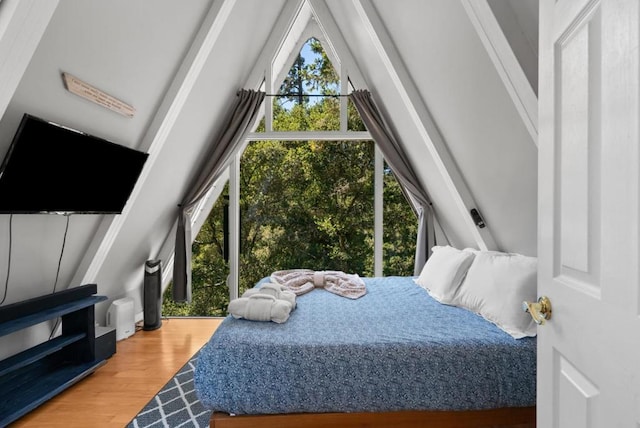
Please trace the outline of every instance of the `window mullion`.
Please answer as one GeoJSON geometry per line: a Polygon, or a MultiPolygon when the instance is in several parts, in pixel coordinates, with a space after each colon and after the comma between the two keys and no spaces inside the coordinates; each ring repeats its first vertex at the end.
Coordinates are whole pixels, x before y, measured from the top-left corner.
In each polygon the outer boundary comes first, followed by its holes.
{"type": "MultiPolygon", "coordinates": [[[[264,103],[265,109],[265,132],[273,132],[273,99],[270,97],[266,97],[266,102],[264,103]]],[[[273,87],[274,87],[271,67],[268,67],[265,71],[266,92],[270,94],[273,93],[273,87]]]]}
{"type": "Polygon", "coordinates": [[[273,132],[252,132],[247,135],[247,141],[264,141],[268,140],[277,141],[306,141],[310,140],[339,141],[367,141],[373,139],[368,131],[348,131],[344,132],[338,131],[283,131],[273,132]]]}
{"type": "Polygon", "coordinates": [[[340,132],[347,132],[348,128],[348,97],[345,95],[348,95],[348,75],[345,67],[343,66],[341,69],[341,77],[340,92],[342,96],[340,98],[340,132]]]}
{"type": "Polygon", "coordinates": [[[382,153],[373,142],[375,149],[374,185],[374,275],[378,277],[383,276],[383,202],[383,188],[384,180],[383,176],[384,160],[382,153]]]}
{"type": "Polygon", "coordinates": [[[230,301],[238,297],[239,291],[239,271],[240,249],[240,162],[241,154],[237,153],[232,159],[229,169],[229,235],[229,250],[230,254],[229,261],[229,276],[227,279],[230,301]]]}

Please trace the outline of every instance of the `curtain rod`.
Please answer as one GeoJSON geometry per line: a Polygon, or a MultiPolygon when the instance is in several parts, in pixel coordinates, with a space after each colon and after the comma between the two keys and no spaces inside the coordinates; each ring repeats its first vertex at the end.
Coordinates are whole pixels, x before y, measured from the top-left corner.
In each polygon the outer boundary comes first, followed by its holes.
{"type": "Polygon", "coordinates": [[[347,97],[351,94],[302,94],[289,93],[285,94],[265,94],[265,96],[274,97],[301,97],[299,96],[308,97],[343,97],[343,96],[347,97]]]}

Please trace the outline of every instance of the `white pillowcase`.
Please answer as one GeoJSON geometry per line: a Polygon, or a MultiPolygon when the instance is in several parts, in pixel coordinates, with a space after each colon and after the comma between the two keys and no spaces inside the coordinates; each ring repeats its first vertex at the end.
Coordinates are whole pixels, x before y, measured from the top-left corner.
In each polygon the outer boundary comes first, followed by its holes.
{"type": "Polygon", "coordinates": [[[537,258],[528,256],[490,251],[473,251],[475,257],[463,283],[454,297],[454,305],[466,308],[482,316],[493,323],[516,339],[536,335],[536,325],[530,315],[522,310],[522,301],[535,301],[537,293],[537,258]]]}
{"type": "Polygon", "coordinates": [[[413,280],[419,285],[427,290],[432,297],[441,303],[448,304],[452,304],[455,295],[466,274],[475,256],[472,252],[464,251],[448,246],[436,246],[432,248],[432,254],[427,260],[418,278],[413,280]]]}

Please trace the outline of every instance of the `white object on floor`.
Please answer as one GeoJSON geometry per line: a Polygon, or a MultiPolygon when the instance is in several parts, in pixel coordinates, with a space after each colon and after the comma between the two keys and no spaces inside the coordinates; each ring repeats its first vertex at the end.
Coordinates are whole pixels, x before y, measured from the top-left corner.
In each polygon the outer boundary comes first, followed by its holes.
{"type": "Polygon", "coordinates": [[[117,341],[128,338],[135,333],[135,322],[134,303],[133,298],[128,297],[119,299],[113,301],[107,312],[107,326],[116,328],[116,339],[117,341]]]}

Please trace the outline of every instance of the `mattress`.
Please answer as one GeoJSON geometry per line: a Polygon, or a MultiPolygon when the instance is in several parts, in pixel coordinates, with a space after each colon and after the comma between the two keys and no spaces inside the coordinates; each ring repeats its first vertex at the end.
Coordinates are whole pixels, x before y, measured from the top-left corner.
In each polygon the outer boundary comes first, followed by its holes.
{"type": "Polygon", "coordinates": [[[355,301],[319,288],[297,297],[297,307],[283,324],[226,317],[199,353],[194,374],[196,393],[206,409],[232,414],[258,414],[419,410],[470,410],[509,407],[534,406],[536,401],[536,338],[515,339],[478,315],[467,310],[438,303],[410,277],[364,278],[368,293],[355,301]]]}

